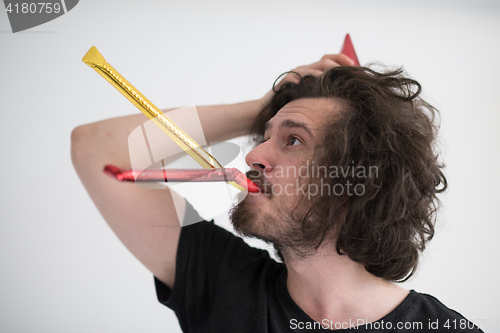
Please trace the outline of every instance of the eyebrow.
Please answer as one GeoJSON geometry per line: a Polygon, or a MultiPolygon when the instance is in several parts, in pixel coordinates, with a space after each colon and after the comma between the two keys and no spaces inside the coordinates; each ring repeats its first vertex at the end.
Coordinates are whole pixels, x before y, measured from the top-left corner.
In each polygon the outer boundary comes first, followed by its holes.
{"type": "MultiPolygon", "coordinates": [[[[311,131],[306,125],[305,123],[299,122],[294,121],[289,119],[285,119],[279,126],[279,129],[288,128],[300,128],[306,131],[309,135],[310,136],[314,138],[314,136],[311,131]]],[[[265,126],[265,131],[266,131],[272,128],[272,124],[273,123],[267,122],[265,126]]]]}

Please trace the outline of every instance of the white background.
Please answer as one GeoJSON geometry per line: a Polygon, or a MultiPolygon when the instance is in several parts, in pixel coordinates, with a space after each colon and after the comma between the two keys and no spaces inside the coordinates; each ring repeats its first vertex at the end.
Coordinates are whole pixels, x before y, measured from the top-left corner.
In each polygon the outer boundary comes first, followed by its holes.
{"type": "Polygon", "coordinates": [[[442,198],[443,208],[439,216],[436,236],[426,251],[417,275],[403,287],[431,294],[472,320],[500,321],[499,258],[500,153],[499,67],[500,35],[500,1],[494,1],[294,1],[182,1],[112,1],[82,0],[75,8],[58,19],[24,32],[12,34],[5,11],[0,10],[0,156],[1,160],[0,243],[0,332],[181,332],[173,312],[157,303],[151,274],[125,249],[107,226],[88,196],[73,169],[70,158],[70,133],[77,125],[139,112],[80,59],[92,45],[96,45],[108,61],[160,108],[237,102],[261,97],[280,73],[300,65],[317,61],[323,54],[339,52],[345,33],[350,33],[362,65],[375,60],[393,66],[401,65],[423,85],[425,97],[442,112],[441,144],[450,189],[442,198]]]}

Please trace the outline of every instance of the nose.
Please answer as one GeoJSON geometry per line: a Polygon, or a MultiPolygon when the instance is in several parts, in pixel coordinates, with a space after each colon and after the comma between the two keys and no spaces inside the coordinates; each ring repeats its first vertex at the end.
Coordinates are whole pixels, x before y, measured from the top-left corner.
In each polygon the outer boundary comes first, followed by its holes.
{"type": "Polygon", "coordinates": [[[253,169],[267,172],[271,171],[273,169],[272,166],[273,165],[272,160],[271,151],[266,143],[270,142],[268,141],[259,145],[249,152],[246,157],[245,160],[248,166],[253,169]]]}

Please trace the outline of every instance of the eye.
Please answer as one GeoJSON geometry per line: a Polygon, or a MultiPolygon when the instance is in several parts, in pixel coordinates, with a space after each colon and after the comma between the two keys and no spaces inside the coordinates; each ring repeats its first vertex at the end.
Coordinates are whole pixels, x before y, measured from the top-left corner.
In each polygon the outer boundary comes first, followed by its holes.
{"type": "Polygon", "coordinates": [[[289,139],[288,144],[292,146],[299,145],[303,144],[302,143],[296,136],[291,136],[289,139]]]}

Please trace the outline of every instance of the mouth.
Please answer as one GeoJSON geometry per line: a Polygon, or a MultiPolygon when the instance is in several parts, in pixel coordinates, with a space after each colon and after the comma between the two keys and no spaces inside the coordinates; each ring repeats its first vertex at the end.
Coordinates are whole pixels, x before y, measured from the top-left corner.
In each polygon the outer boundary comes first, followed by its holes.
{"type": "Polygon", "coordinates": [[[271,185],[267,182],[261,182],[258,180],[254,180],[252,181],[256,184],[260,191],[259,193],[265,194],[265,195],[269,196],[272,194],[271,189],[271,185]]]}
{"type": "Polygon", "coordinates": [[[267,196],[271,196],[272,194],[272,185],[266,180],[264,178],[262,174],[254,171],[255,170],[251,170],[245,175],[255,184],[259,191],[259,192],[256,193],[261,193],[266,195],[267,196]]]}

